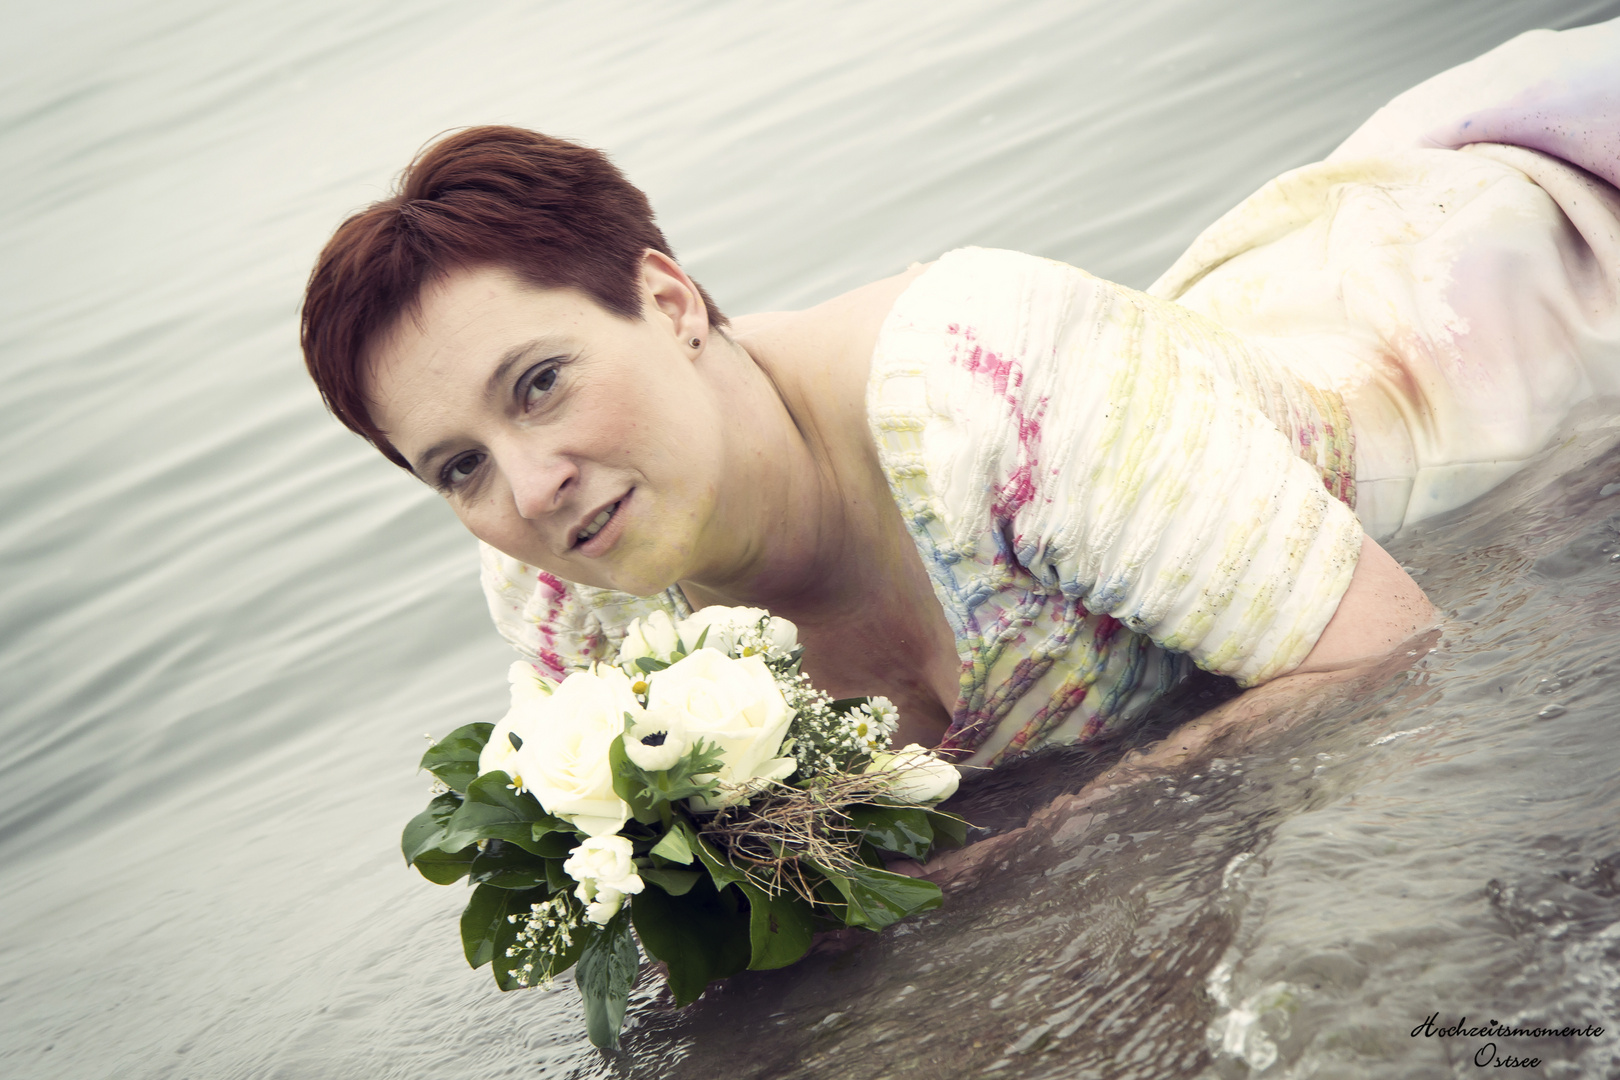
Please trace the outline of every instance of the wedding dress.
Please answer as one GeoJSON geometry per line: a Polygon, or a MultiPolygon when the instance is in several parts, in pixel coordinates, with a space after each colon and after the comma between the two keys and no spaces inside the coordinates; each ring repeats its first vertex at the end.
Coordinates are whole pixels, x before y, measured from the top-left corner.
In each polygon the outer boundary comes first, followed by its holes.
{"type": "MultiPolygon", "coordinates": [[[[1094,740],[1121,731],[1195,665],[1250,686],[1285,673],[1307,656],[1349,584],[1364,529],[1376,539],[1477,498],[1540,451],[1574,403],[1620,389],[1620,21],[1575,31],[1530,33],[1399,96],[1323,162],[1283,174],[1211,226],[1146,294],[1031,255],[968,248],[946,254],[910,283],[881,328],[868,385],[868,419],[886,476],[956,638],[961,689],[944,745],[992,764],[1046,743],[1094,740]]],[[[630,619],[661,608],[679,617],[689,610],[678,588],[649,599],[571,585],[485,547],[482,577],[497,627],[540,668],[553,675],[614,653],[630,619]]]]}

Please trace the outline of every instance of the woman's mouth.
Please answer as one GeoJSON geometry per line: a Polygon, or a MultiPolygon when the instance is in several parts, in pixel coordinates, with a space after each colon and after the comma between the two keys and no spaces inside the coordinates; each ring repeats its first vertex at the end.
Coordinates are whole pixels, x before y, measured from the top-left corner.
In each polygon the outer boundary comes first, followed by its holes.
{"type": "Polygon", "coordinates": [[[629,496],[628,491],[625,496],[601,510],[595,517],[575,534],[574,549],[586,555],[595,555],[611,545],[613,537],[618,530],[614,528],[616,515],[629,496]]]}
{"type": "Polygon", "coordinates": [[[589,541],[607,522],[620,504],[616,502],[610,506],[606,508],[582,530],[578,533],[576,538],[577,542],[582,543],[589,541]]]}

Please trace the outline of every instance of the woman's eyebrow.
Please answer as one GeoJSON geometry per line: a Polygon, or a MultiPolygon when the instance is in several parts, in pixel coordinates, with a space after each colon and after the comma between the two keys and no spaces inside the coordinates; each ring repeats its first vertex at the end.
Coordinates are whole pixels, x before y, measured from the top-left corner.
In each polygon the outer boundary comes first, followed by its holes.
{"type": "MultiPolygon", "coordinates": [[[[513,368],[539,354],[552,352],[559,346],[556,336],[547,335],[513,346],[503,352],[485,384],[484,395],[487,402],[500,396],[509,374],[513,368]]],[[[412,464],[412,471],[420,478],[426,480],[431,467],[437,458],[448,452],[456,440],[451,439],[436,443],[420,455],[412,464]]]]}
{"type": "Polygon", "coordinates": [[[439,487],[429,477],[430,467],[435,461],[449,450],[453,443],[448,440],[431,446],[412,463],[412,472],[420,479],[434,487],[439,487]]]}
{"type": "Polygon", "coordinates": [[[503,353],[486,383],[484,394],[487,401],[499,397],[512,368],[540,353],[554,351],[557,339],[549,335],[536,338],[524,343],[513,346],[503,353]]]}

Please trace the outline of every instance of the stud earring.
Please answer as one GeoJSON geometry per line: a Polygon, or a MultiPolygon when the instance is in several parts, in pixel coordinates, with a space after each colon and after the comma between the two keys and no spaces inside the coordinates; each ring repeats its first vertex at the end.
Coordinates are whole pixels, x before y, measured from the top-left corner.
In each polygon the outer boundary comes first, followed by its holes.
{"type": "Polygon", "coordinates": [[[702,339],[694,335],[689,342],[689,347],[696,349],[700,349],[702,345],[702,339]]]}

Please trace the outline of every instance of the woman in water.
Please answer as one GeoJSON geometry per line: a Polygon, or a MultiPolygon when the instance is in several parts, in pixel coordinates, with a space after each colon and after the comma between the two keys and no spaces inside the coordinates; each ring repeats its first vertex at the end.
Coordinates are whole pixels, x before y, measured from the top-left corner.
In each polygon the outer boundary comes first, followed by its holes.
{"type": "Polygon", "coordinates": [[[901,707],[899,741],[935,744],[990,764],[1046,743],[1096,740],[1122,731],[1196,665],[1249,686],[1380,657],[1433,620],[1423,593],[1374,541],[1479,495],[1539,450],[1575,401],[1620,386],[1620,22],[1574,32],[1530,34],[1396,98],[1325,161],[1277,179],[1216,224],[1144,295],[1033,256],[966,248],[807,310],[727,319],[675,261],[643,197],[598,152],[516,128],[474,128],[437,143],[406,171],[399,193],[346,221],[321,255],[306,296],[303,342],[310,371],[337,417],[443,495],[484,546],[484,583],[498,627],[549,676],[614,654],[631,618],[716,604],[762,606],[797,623],[813,681],[836,696],[884,693],[901,707]]]}

